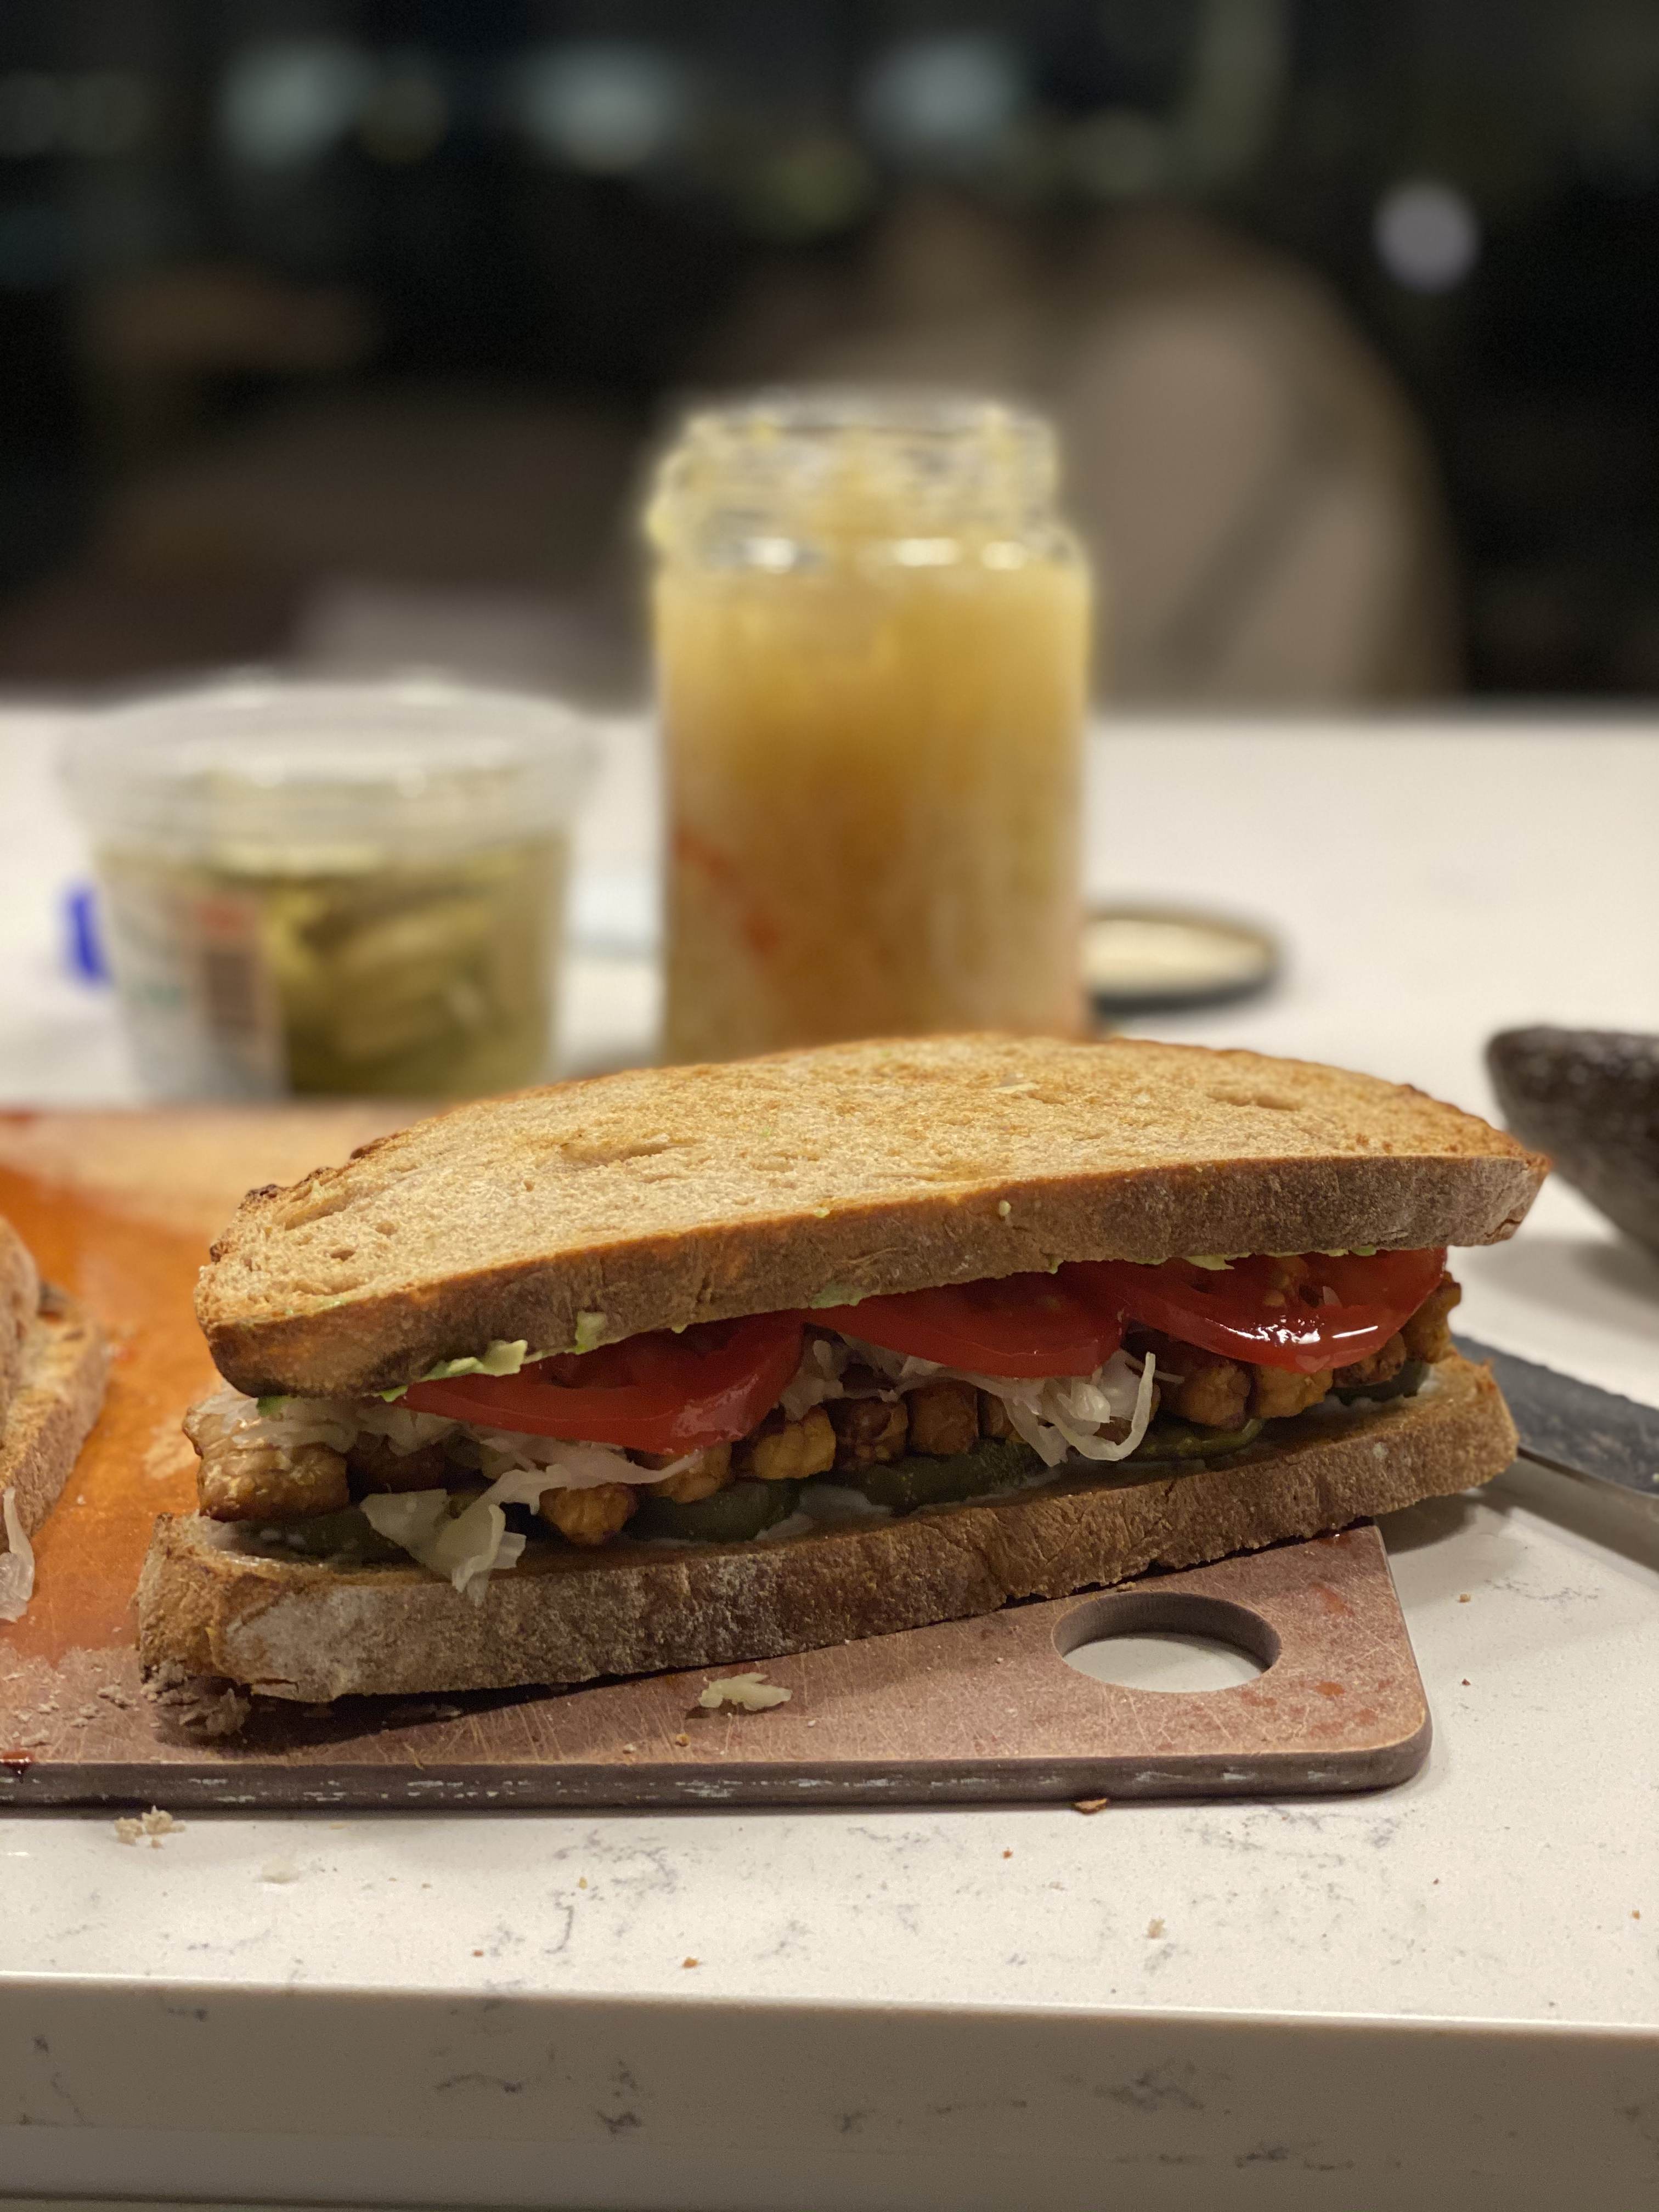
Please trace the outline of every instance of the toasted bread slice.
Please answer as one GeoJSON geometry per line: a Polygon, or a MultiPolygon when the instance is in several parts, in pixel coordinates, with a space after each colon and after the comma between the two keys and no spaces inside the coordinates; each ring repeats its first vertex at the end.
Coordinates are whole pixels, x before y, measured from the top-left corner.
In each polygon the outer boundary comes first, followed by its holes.
{"type": "Polygon", "coordinates": [[[720,1318],[1050,1267],[1064,1260],[1487,1243],[1510,1236],[1529,1206],[1547,1164],[1480,1120],[1402,1086],[1309,1063],[1128,1039],[1097,1043],[970,1036],[831,1047],[726,1065],[636,1071],[467,1104],[364,1146],[347,1164],[250,1194],[213,1252],[198,1288],[198,1314],[221,1372],[244,1392],[350,1396],[406,1382],[438,1360],[520,1337],[542,1352],[720,1318]]]}
{"type": "Polygon", "coordinates": [[[415,1564],[344,1567],[240,1550],[237,1533],[197,1516],[159,1518],[139,1586],[140,1655],[150,1667],[168,1662],[295,1700],[574,1683],[600,1676],[752,1660],[995,1610],[1007,1601],[1120,1582],[1154,1566],[1176,1569],[1328,1530],[1490,1480],[1513,1459],[1516,1434],[1488,1370],[1450,1356],[1420,1395],[1350,1413],[1303,1415],[1224,1464],[1177,1474],[1079,1468],[1040,1491],[770,1540],[703,1547],[624,1542],[597,1551],[540,1547],[492,1581],[481,1607],[415,1564]]]}
{"type": "Polygon", "coordinates": [[[9,1224],[0,1217],[0,1437],[3,1437],[9,1409],[21,1381],[26,1346],[35,1323],[40,1299],[40,1279],[31,1254],[9,1224]]]}
{"type": "MultiPolygon", "coordinates": [[[[10,1490],[24,1534],[32,1535],[54,1504],[101,1408],[110,1351],[101,1330],[77,1302],[50,1285],[39,1289],[37,1310],[22,1337],[17,1383],[0,1430],[0,1495],[10,1490]]],[[[9,1548],[3,1526],[0,1526],[0,1553],[9,1548]]]]}

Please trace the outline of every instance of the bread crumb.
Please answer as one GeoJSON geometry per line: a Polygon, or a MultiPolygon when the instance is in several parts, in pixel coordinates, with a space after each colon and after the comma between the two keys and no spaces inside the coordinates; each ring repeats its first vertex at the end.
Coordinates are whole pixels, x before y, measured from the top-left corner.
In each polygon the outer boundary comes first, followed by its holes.
{"type": "Polygon", "coordinates": [[[171,1720],[186,1730],[209,1739],[228,1737],[240,1733],[252,1709],[251,1698],[220,1678],[193,1675],[176,1661],[163,1662],[148,1678],[145,1687],[155,1703],[164,1710],[171,1720]]]}
{"type": "Polygon", "coordinates": [[[579,1877],[578,1888],[586,1889],[588,1886],[586,1877],[579,1877]]]}
{"type": "Polygon", "coordinates": [[[683,1747],[689,1746],[690,1739],[688,1733],[683,1730],[675,1735],[672,1740],[677,1746],[683,1747]]]}
{"type": "Polygon", "coordinates": [[[123,1816],[113,1823],[117,1838],[122,1844],[135,1846],[143,1839],[147,1838],[152,1849],[158,1849],[162,1837],[169,1832],[182,1832],[182,1824],[176,1821],[171,1814],[158,1807],[153,1807],[139,1816],[123,1816]]]}
{"type": "Polygon", "coordinates": [[[1158,1940],[1164,1936],[1165,1929],[1165,1922],[1162,1917],[1154,1917],[1148,1921],[1146,1933],[1148,1939],[1158,1940]]]}
{"type": "Polygon", "coordinates": [[[471,1955],[475,1958],[481,1958],[484,1956],[484,1953],[482,1948],[474,1948],[471,1952],[471,1955]]]}
{"type": "Polygon", "coordinates": [[[700,1966],[701,1962],[697,1957],[687,1955],[682,1961],[682,1968],[686,1969],[695,1968],[700,1966]]]}
{"type": "Polygon", "coordinates": [[[300,1879],[300,1869],[296,1860],[290,1855],[267,1861],[261,1869],[260,1879],[266,1883],[286,1884],[300,1879]]]}
{"type": "Polygon", "coordinates": [[[1459,1594],[1457,1601],[1461,1604],[1470,1603],[1472,1596],[1471,1593],[1465,1592],[1459,1594]]]}
{"type": "Polygon", "coordinates": [[[1012,1206],[1011,1202],[1006,1200],[999,1200],[997,1210],[1000,1218],[1005,1219],[1008,1218],[1012,1212],[1012,1206]]]}
{"type": "Polygon", "coordinates": [[[786,1687],[767,1684],[759,1670],[714,1680],[703,1688],[696,1701],[698,1708],[714,1711],[725,1705],[750,1712],[765,1711],[789,1700],[793,1693],[786,1687]]]}
{"type": "Polygon", "coordinates": [[[1111,1801],[1107,1797],[1103,1796],[1085,1800],[1074,1801],[1073,1808],[1082,1814],[1093,1814],[1107,1808],[1111,1801]]]}
{"type": "Polygon", "coordinates": [[[1631,1917],[1633,1920],[1639,1921],[1642,1917],[1639,1909],[1632,1909],[1631,1917]]]}
{"type": "Polygon", "coordinates": [[[1002,1853],[1003,1859],[1007,1860],[1012,1858],[1012,1853],[1011,1849],[1005,1849],[1002,1853]]]}
{"type": "Polygon", "coordinates": [[[1470,1678],[1462,1678],[1461,1686],[1471,1686],[1470,1678]]]}

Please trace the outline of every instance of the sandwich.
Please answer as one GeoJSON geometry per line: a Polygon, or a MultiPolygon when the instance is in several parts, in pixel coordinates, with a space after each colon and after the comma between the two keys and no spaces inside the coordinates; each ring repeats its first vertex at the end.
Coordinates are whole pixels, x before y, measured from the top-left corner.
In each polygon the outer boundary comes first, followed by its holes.
{"type": "Polygon", "coordinates": [[[42,1281],[31,1255],[10,1224],[0,1217],[0,1621],[20,1619],[33,1590],[34,1563],[30,1540],[58,1497],[101,1407],[108,1364],[108,1345],[95,1323],[69,1295],[42,1281]]]}
{"type": "Polygon", "coordinates": [[[830,1047],[720,1066],[633,1071],[460,1106],[363,1147],[345,1164],[247,1196],[201,1273],[196,1310],[225,1388],[190,1410],[200,1510],[159,1521],[139,1589],[142,1656],[295,1699],[560,1684],[773,1656],[994,1609],[1326,1531],[1492,1478],[1512,1459],[1516,1435],[1491,1376],[1452,1349],[1447,1247],[1507,1238],[1527,1212],[1547,1164],[1478,1119],[1399,1085],[1312,1064],[1127,1039],[1097,1043],[974,1036],[830,1047]]]}

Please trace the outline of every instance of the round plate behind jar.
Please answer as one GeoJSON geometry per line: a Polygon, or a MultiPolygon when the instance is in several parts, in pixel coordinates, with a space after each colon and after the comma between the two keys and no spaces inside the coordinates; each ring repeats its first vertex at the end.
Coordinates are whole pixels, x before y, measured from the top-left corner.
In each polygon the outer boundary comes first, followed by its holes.
{"type": "Polygon", "coordinates": [[[1276,938],[1260,926],[1200,910],[1136,905],[1097,907],[1086,915],[1082,935],[1085,986],[1097,1015],[1109,1019],[1205,1007],[1242,1000],[1267,989],[1280,972],[1281,951],[1276,938]]]}

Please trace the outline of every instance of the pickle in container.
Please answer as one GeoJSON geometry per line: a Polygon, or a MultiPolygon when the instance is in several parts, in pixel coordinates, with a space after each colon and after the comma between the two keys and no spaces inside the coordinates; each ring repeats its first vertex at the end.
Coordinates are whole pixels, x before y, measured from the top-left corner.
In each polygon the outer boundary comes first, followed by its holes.
{"type": "Polygon", "coordinates": [[[155,1097],[256,1098],[301,1093],[465,1097],[538,1079],[550,1062],[570,823],[591,770],[592,745],[573,714],[553,702],[426,681],[383,685],[245,683],[150,701],[94,718],[66,755],[66,781],[92,836],[111,958],[140,1079],[155,1097]]]}

